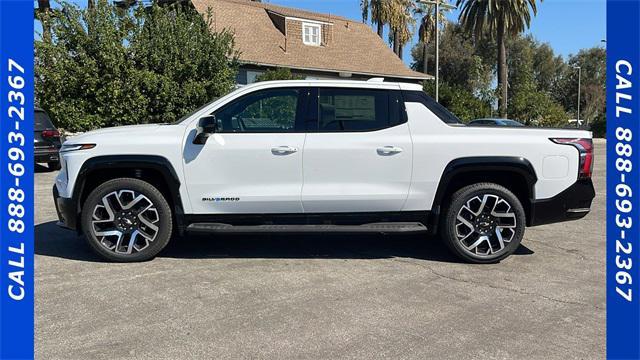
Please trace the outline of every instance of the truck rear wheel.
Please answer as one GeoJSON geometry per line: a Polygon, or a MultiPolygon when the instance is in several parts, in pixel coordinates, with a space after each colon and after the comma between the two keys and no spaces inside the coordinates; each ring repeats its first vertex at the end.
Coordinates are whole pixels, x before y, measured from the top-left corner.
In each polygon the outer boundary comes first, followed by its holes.
{"type": "Polygon", "coordinates": [[[462,188],[454,193],[448,206],[444,213],[442,232],[442,238],[450,249],[457,255],[467,261],[475,263],[491,263],[499,261],[511,255],[518,247],[523,237],[526,224],[525,212],[519,199],[505,187],[492,183],[476,183],[462,188]]]}
{"type": "Polygon", "coordinates": [[[172,232],[172,216],[170,206],[160,191],[150,184],[142,180],[130,178],[118,178],[103,183],[90,193],[83,205],[81,217],[82,227],[89,245],[98,254],[107,260],[119,262],[133,262],[149,260],[156,256],[169,242],[172,232]]]}

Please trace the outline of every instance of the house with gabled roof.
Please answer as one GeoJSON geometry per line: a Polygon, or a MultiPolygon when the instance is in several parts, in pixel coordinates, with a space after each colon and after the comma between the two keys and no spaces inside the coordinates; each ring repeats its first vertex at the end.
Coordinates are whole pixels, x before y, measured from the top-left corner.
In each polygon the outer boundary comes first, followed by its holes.
{"type": "Polygon", "coordinates": [[[247,0],[192,0],[193,7],[204,16],[210,9],[213,14],[212,31],[231,30],[235,35],[235,45],[239,52],[240,69],[237,79],[238,84],[248,84],[253,82],[258,75],[270,69],[281,67],[291,69],[294,74],[310,79],[346,79],[361,80],[379,76],[394,81],[422,82],[432,77],[409,69],[371,28],[361,22],[330,14],[324,14],[247,0]]]}

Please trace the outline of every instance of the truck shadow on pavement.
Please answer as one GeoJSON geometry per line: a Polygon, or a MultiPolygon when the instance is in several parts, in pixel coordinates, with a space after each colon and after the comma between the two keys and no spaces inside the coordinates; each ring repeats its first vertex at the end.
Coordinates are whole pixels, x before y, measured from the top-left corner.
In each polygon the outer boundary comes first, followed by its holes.
{"type": "Polygon", "coordinates": [[[35,164],[34,165],[34,173],[49,173],[58,170],[52,170],[47,167],[47,166],[37,163],[35,164]]]}
{"type": "MultiPolygon", "coordinates": [[[[244,235],[191,236],[182,238],[173,238],[169,244],[157,257],[162,258],[199,259],[214,258],[316,258],[339,259],[367,259],[403,257],[440,262],[461,263],[459,259],[451,254],[437,238],[428,238],[423,235],[341,234],[306,234],[302,235],[284,234],[272,234],[244,235]]],[[[94,254],[85,241],[83,236],[79,236],[73,231],[63,229],[57,226],[55,221],[35,225],[35,254],[40,255],[81,261],[104,262],[101,258],[94,254]]],[[[531,255],[535,252],[521,244],[514,255],[531,255]]]]}

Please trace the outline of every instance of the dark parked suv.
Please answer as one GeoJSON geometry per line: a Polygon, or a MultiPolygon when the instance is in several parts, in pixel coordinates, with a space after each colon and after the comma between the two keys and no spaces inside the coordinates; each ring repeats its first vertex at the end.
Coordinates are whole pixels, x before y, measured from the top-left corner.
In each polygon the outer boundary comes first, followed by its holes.
{"type": "Polygon", "coordinates": [[[48,168],[51,170],[60,170],[60,164],[59,151],[61,147],[61,141],[59,132],[52,123],[47,113],[43,110],[36,107],[34,117],[34,154],[36,163],[47,163],[48,168]]]}

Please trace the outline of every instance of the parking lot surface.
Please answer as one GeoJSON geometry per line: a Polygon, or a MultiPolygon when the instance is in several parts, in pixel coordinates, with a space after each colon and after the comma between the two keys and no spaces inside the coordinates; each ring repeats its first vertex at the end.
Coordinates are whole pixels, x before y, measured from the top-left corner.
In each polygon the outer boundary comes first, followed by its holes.
{"type": "Polygon", "coordinates": [[[347,235],[281,235],[194,237],[172,242],[154,261],[134,264],[118,264],[102,262],[74,232],[57,228],[51,190],[55,174],[39,167],[36,174],[35,280],[36,286],[36,357],[44,359],[104,359],[127,358],[154,359],[378,359],[590,359],[605,358],[605,144],[597,143],[594,181],[597,195],[590,214],[583,220],[528,229],[519,251],[497,265],[472,265],[458,262],[439,242],[419,236],[347,235]]]}

